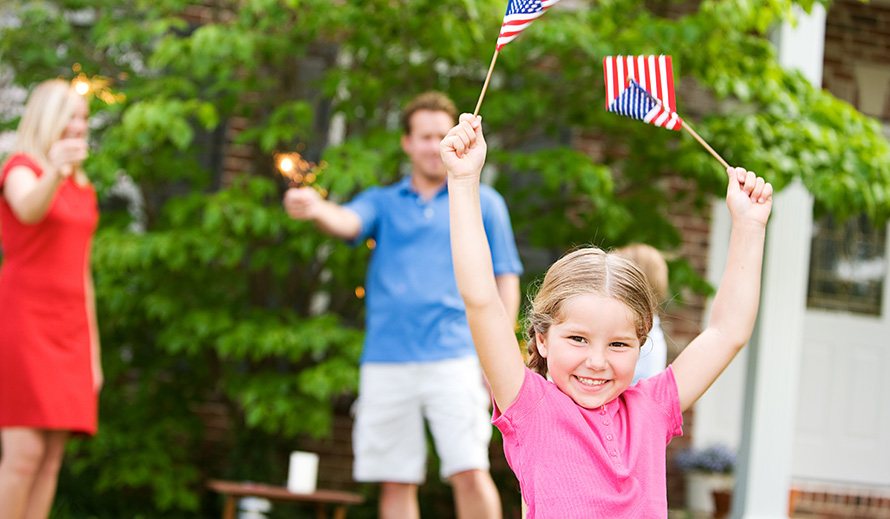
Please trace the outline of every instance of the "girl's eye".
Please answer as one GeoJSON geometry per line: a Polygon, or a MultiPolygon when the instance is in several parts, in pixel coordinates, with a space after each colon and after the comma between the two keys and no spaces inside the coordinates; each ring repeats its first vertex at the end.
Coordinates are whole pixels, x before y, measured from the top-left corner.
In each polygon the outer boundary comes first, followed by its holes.
{"type": "Polygon", "coordinates": [[[611,347],[619,349],[628,348],[630,347],[630,345],[626,343],[620,342],[614,342],[610,344],[611,347]]]}
{"type": "Polygon", "coordinates": [[[583,337],[579,336],[570,336],[569,339],[574,342],[586,342],[586,341],[583,337]]]}

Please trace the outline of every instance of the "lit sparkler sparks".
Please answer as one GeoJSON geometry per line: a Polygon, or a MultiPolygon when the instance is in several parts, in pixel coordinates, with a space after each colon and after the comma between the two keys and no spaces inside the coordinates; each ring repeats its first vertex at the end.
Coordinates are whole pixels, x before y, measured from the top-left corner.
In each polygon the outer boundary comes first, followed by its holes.
{"type": "MultiPolygon", "coordinates": [[[[274,159],[280,174],[289,180],[289,187],[299,187],[312,184],[316,181],[317,177],[327,165],[326,161],[322,161],[318,164],[306,160],[297,152],[275,153],[274,159]]],[[[326,196],[327,192],[325,189],[318,189],[322,197],[326,196]]]]}
{"type": "Polygon", "coordinates": [[[75,63],[72,67],[73,72],[77,72],[77,76],[71,82],[74,89],[77,94],[84,96],[91,94],[108,104],[122,103],[127,99],[124,93],[114,93],[110,87],[111,79],[99,75],[87,76],[82,70],[80,63],[75,63]]]}

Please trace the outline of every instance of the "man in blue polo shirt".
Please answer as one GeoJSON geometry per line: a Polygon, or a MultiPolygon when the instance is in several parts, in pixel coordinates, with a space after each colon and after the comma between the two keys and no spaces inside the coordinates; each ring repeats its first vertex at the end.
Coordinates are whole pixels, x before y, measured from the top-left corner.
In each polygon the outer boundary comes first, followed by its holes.
{"type": "MultiPolygon", "coordinates": [[[[283,206],[292,218],[313,221],[322,232],[357,243],[371,237],[377,242],[367,272],[366,333],[360,369],[360,383],[353,434],[355,480],[381,483],[380,514],[381,519],[418,519],[417,486],[424,482],[427,454],[423,420],[428,422],[441,463],[441,476],[452,482],[458,518],[501,518],[500,499],[489,472],[488,447],[491,434],[489,400],[466,319],[464,305],[456,287],[450,249],[447,173],[440,156],[439,143],[456,122],[457,108],[444,94],[430,91],[412,100],[403,111],[401,144],[411,163],[411,174],[392,186],[370,188],[343,206],[321,199],[317,192],[310,188],[288,189],[283,206]]],[[[519,275],[522,271],[504,199],[491,188],[482,185],[480,198],[499,291],[507,311],[516,316],[519,305],[519,275]]]]}

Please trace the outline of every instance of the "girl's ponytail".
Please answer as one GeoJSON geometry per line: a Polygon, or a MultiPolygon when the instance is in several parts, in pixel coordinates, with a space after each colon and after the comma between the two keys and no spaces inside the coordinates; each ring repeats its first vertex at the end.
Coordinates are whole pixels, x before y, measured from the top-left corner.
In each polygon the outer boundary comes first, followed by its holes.
{"type": "Polygon", "coordinates": [[[534,325],[529,325],[527,333],[528,335],[527,345],[528,357],[527,364],[530,369],[545,378],[547,378],[548,371],[546,359],[539,354],[536,338],[536,331],[534,325]]]}

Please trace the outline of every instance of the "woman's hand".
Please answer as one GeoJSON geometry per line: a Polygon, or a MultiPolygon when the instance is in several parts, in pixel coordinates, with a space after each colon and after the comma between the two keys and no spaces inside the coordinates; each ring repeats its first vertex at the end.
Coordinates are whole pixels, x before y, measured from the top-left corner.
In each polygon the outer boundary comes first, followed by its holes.
{"type": "Polygon", "coordinates": [[[50,148],[48,155],[50,166],[54,169],[64,178],[69,177],[77,167],[81,165],[88,155],[88,146],[85,138],[66,138],[55,142],[50,148]]]}

